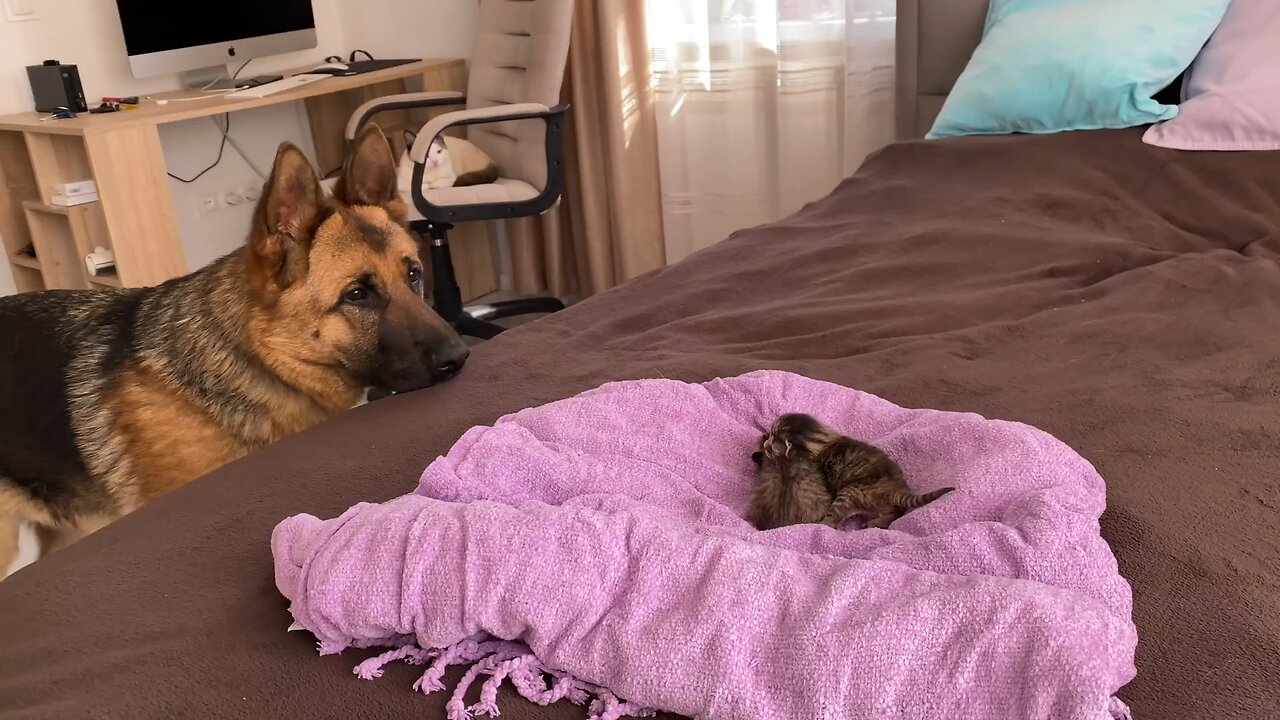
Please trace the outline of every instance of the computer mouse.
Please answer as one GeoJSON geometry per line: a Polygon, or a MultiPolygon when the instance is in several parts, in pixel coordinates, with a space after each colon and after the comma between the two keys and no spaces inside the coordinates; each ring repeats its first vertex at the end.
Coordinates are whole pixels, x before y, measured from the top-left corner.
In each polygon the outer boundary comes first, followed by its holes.
{"type": "Polygon", "coordinates": [[[315,71],[326,70],[335,70],[344,71],[349,69],[349,66],[344,63],[337,62],[333,63],[325,63],[314,68],[315,71]]]}

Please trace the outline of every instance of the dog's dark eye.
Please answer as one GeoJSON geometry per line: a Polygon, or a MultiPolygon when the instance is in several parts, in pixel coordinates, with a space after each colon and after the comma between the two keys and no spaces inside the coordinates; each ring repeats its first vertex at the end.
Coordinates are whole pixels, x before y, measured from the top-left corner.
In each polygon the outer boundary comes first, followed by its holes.
{"type": "Polygon", "coordinates": [[[422,281],[422,269],[416,265],[410,265],[407,272],[408,283],[415,286],[422,281]]]}
{"type": "Polygon", "coordinates": [[[362,285],[357,284],[350,287],[345,290],[342,295],[342,300],[347,303],[354,304],[363,304],[369,297],[369,291],[362,285]]]}

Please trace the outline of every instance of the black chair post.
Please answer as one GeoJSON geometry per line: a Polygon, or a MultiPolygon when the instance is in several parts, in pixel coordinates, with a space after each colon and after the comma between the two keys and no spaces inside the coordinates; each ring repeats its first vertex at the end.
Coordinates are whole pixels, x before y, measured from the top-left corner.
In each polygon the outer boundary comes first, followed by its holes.
{"type": "MultiPolygon", "coordinates": [[[[428,221],[421,221],[410,225],[413,229],[426,233],[429,241],[429,254],[432,277],[432,304],[437,313],[458,332],[463,335],[483,339],[491,339],[501,333],[505,328],[492,322],[475,317],[468,313],[463,303],[460,287],[457,283],[446,232],[454,226],[447,223],[428,221]]],[[[559,310],[564,306],[556,301],[559,310]]]]}
{"type": "Polygon", "coordinates": [[[447,223],[427,222],[425,229],[429,238],[432,279],[432,295],[434,307],[437,313],[451,324],[463,315],[463,304],[460,288],[457,283],[447,239],[447,231],[453,227],[447,223]]]}

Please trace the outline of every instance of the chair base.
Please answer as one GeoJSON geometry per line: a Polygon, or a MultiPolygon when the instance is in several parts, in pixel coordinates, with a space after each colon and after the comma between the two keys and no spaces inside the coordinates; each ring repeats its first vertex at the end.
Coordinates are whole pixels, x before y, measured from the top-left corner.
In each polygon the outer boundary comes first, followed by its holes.
{"type": "Polygon", "coordinates": [[[430,257],[433,282],[432,298],[435,311],[461,335],[489,340],[507,329],[491,321],[504,318],[528,314],[557,312],[566,308],[561,301],[552,297],[525,298],[463,307],[460,288],[457,284],[447,238],[447,231],[451,226],[445,223],[422,222],[412,224],[413,229],[426,231],[430,238],[430,257]]]}
{"type": "Polygon", "coordinates": [[[552,297],[535,297],[468,306],[458,315],[444,318],[458,332],[463,335],[483,339],[490,339],[503,332],[506,328],[491,321],[520,315],[558,312],[566,307],[561,301],[552,297]]]}

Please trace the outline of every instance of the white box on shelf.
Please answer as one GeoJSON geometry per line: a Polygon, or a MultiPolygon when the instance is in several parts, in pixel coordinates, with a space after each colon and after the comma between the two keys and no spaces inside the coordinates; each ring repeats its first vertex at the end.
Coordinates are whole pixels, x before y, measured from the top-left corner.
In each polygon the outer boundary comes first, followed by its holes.
{"type": "Polygon", "coordinates": [[[96,193],[96,183],[92,180],[81,180],[79,181],[55,184],[54,188],[57,194],[68,197],[87,194],[96,193]]]}
{"type": "Polygon", "coordinates": [[[69,196],[61,195],[55,195],[50,200],[51,205],[62,207],[69,207],[98,201],[99,197],[96,193],[82,194],[69,196]]]}

